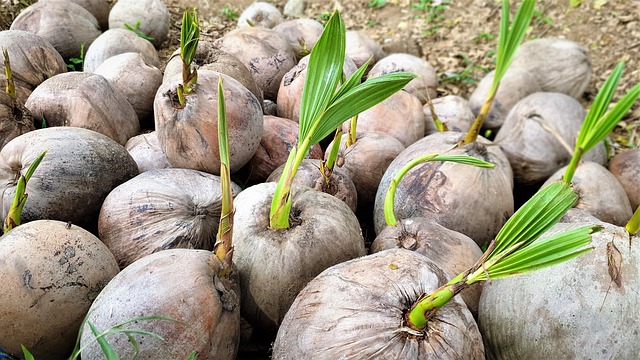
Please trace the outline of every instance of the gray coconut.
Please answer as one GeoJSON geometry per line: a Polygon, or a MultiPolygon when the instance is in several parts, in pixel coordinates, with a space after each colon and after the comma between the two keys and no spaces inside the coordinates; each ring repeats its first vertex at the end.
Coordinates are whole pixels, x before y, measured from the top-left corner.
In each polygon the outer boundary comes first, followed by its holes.
{"type": "Polygon", "coordinates": [[[261,27],[270,29],[273,28],[284,21],[284,18],[280,10],[271,4],[266,2],[254,2],[247,7],[240,15],[238,22],[238,27],[261,27]]]}
{"type": "MultiPolygon", "coordinates": [[[[0,296],[0,339],[0,348],[15,356],[22,357],[21,343],[36,357],[56,360],[67,359],[75,345],[78,332],[91,304],[105,286],[119,271],[115,258],[99,239],[84,229],[61,221],[49,220],[39,220],[22,224],[0,238],[0,280],[4,286],[0,296]]],[[[38,176],[39,168],[33,177],[38,176]]]]}
{"type": "Polygon", "coordinates": [[[109,137],[122,145],[126,144],[128,139],[138,134],[140,130],[140,124],[135,111],[127,99],[112,86],[106,78],[97,74],[82,72],[69,72],[52,77],[43,82],[31,95],[25,105],[36,119],[45,119],[46,125],[50,127],[59,126],[81,127],[98,132],[109,137]]]}
{"type": "Polygon", "coordinates": [[[356,64],[359,69],[367,60],[371,60],[370,65],[371,67],[379,60],[383,58],[385,54],[380,45],[375,42],[366,32],[358,30],[348,30],[346,33],[346,56],[352,59],[356,64]]]}
{"type": "MultiPolygon", "coordinates": [[[[578,133],[586,115],[584,108],[578,101],[567,95],[560,93],[539,92],[529,95],[520,101],[513,107],[496,137],[495,141],[509,158],[516,182],[526,184],[533,184],[545,180],[561,167],[569,163],[578,133]]],[[[602,142],[588,153],[585,158],[602,164],[606,164],[606,152],[602,142]]]]}
{"type": "Polygon", "coordinates": [[[421,332],[413,331],[404,324],[404,316],[411,306],[421,295],[429,293],[448,281],[447,276],[439,266],[425,257],[415,252],[403,249],[392,249],[336,265],[324,271],[311,281],[299,294],[284,319],[273,347],[273,360],[311,359],[319,354],[328,359],[471,359],[476,360],[484,359],[484,350],[478,328],[471,314],[459,297],[455,297],[430,320],[426,331],[421,332]]]}
{"type": "MultiPolygon", "coordinates": [[[[212,250],[216,239],[220,217],[222,198],[220,180],[218,176],[190,169],[159,169],[144,172],[113,189],[103,202],[98,220],[99,237],[113,253],[122,269],[136,260],[161,250],[181,248],[212,250]]],[[[240,192],[239,186],[232,184],[235,195],[240,192]]]]}
{"type": "Polygon", "coordinates": [[[242,27],[231,31],[222,37],[214,41],[214,45],[222,50],[235,56],[247,67],[262,91],[265,99],[276,100],[281,79],[296,63],[296,56],[287,39],[282,35],[270,29],[255,27],[242,27]]]}
{"type": "MultiPolygon", "coordinates": [[[[603,221],[620,226],[625,226],[633,214],[633,210],[624,189],[615,176],[608,171],[605,167],[597,163],[585,161],[578,165],[572,181],[575,191],[581,196],[574,207],[582,210],[603,221]]],[[[554,181],[561,179],[567,169],[566,165],[550,176],[543,186],[547,185],[554,181]]]]}
{"type": "Polygon", "coordinates": [[[436,72],[432,65],[426,61],[414,55],[406,53],[393,53],[377,61],[369,71],[367,76],[374,77],[381,76],[386,74],[404,71],[413,73],[419,76],[410,81],[403,89],[409,93],[417,97],[424,106],[429,98],[435,99],[437,95],[437,90],[438,80],[436,72]]]}
{"type": "Polygon", "coordinates": [[[108,80],[112,87],[118,91],[131,105],[135,111],[140,122],[146,124],[153,123],[153,103],[157,90],[162,82],[163,76],[161,71],[157,67],[147,64],[141,54],[137,53],[123,53],[109,58],[95,69],[94,73],[102,76],[108,80]]]}
{"type": "MultiPolygon", "coordinates": [[[[81,6],[91,13],[95,17],[99,24],[101,30],[105,32],[108,28],[108,18],[110,9],[110,5],[109,0],[67,0],[81,6]]],[[[39,0],[39,2],[54,1],[59,1],[57,0],[39,0]]]]}
{"type": "Polygon", "coordinates": [[[0,92],[0,150],[7,143],[14,138],[29,131],[35,130],[33,119],[30,113],[19,100],[14,100],[4,92],[0,92]]]}
{"type": "MultiPolygon", "coordinates": [[[[520,100],[533,93],[543,91],[538,81],[538,75],[535,73],[523,68],[517,68],[512,66],[507,71],[501,80],[500,85],[490,108],[483,126],[490,129],[499,129],[503,124],[510,111],[520,100]]],[[[485,102],[492,85],[495,71],[492,71],[485,75],[471,95],[469,99],[469,105],[473,113],[477,116],[485,102]]]]}
{"type": "Polygon", "coordinates": [[[125,145],[125,147],[136,163],[138,167],[139,173],[156,169],[171,168],[171,164],[160,147],[159,141],[155,130],[150,132],[135,136],[129,139],[125,145]]]}
{"type": "Polygon", "coordinates": [[[637,209],[640,204],[640,190],[638,186],[638,179],[640,179],[640,149],[627,149],[614,156],[608,166],[609,171],[615,176],[625,190],[626,193],[630,201],[632,209],[637,209]]]}
{"type": "MultiPolygon", "coordinates": [[[[432,104],[438,119],[446,125],[449,131],[466,132],[471,126],[475,118],[467,100],[459,96],[453,95],[449,95],[438,98],[432,99],[432,104]]],[[[423,111],[425,115],[425,134],[429,135],[437,131],[431,109],[427,103],[423,107],[423,111]]]]}
{"type": "Polygon", "coordinates": [[[113,56],[124,53],[131,52],[140,53],[144,59],[146,64],[156,67],[160,66],[158,54],[152,43],[138,36],[132,31],[122,28],[110,29],[101,34],[89,47],[86,51],[84,62],[84,72],[92,72],[107,59],[113,56]]]}
{"type": "Polygon", "coordinates": [[[591,61],[587,49],[583,46],[568,39],[552,38],[541,38],[524,42],[517,50],[511,65],[511,69],[522,69],[531,73],[537,80],[543,92],[560,92],[576,98],[580,98],[588,85],[592,74],[591,61]]]}
{"type": "MultiPolygon", "coordinates": [[[[106,338],[120,359],[134,358],[136,353],[139,359],[169,360],[186,359],[193,352],[206,359],[234,360],[238,349],[240,322],[237,273],[232,273],[230,278],[223,278],[218,275],[221,262],[207,250],[171,249],[152,254],[135,262],[118,274],[103,290],[90,308],[88,319],[99,329],[106,329],[139,316],[161,316],[169,320],[139,320],[122,326],[129,329],[139,329],[156,334],[162,338],[139,334],[131,335],[138,345],[137,352],[125,334],[117,334],[106,338]]],[[[81,338],[82,359],[104,359],[104,354],[87,324],[81,338]]]]}
{"type": "Polygon", "coordinates": [[[293,19],[285,21],[273,27],[273,30],[283,35],[288,39],[291,46],[294,50],[298,59],[300,59],[309,54],[320,37],[324,29],[323,25],[317,20],[305,18],[301,18],[299,19],[293,19]]]}
{"type": "Polygon", "coordinates": [[[113,6],[109,14],[108,20],[110,29],[125,28],[125,24],[135,28],[139,22],[139,26],[137,31],[151,38],[150,40],[153,45],[158,48],[167,40],[171,23],[169,10],[163,1],[159,0],[118,0],[113,6]]]}
{"type": "Polygon", "coordinates": [[[10,29],[27,31],[43,37],[47,41],[66,59],[80,57],[82,46],[86,50],[101,33],[99,24],[95,17],[87,10],[81,6],[72,2],[64,0],[50,0],[42,2],[37,2],[22,10],[13,22],[10,29]]]}
{"type": "Polygon", "coordinates": [[[628,359],[635,358],[640,351],[637,335],[640,330],[640,323],[635,320],[637,313],[637,290],[640,285],[638,266],[640,262],[640,248],[636,245],[640,239],[636,236],[632,236],[623,228],[600,222],[559,223],[543,236],[547,236],[575,228],[597,224],[604,227],[602,231],[593,234],[591,244],[594,250],[564,263],[522,275],[504,279],[495,280],[490,284],[485,284],[480,302],[479,324],[489,359],[628,359]]]}
{"type": "Polygon", "coordinates": [[[29,167],[34,159],[45,150],[49,151],[27,184],[28,200],[23,210],[22,218],[23,222],[41,219],[53,219],[77,224],[88,230],[96,230],[98,214],[103,201],[112,189],[138,174],[137,166],[124,147],[106,136],[87,129],[68,127],[52,127],[29,132],[12,139],[0,152],[0,175],[2,199],[2,218],[5,218],[13,199],[17,180],[29,167]]]}

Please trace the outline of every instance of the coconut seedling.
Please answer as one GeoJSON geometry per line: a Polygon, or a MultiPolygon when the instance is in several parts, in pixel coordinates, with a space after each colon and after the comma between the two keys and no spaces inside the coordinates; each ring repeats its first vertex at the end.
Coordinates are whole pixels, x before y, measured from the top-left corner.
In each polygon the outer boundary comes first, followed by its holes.
{"type": "Polygon", "coordinates": [[[105,337],[118,356],[128,358],[135,354],[141,358],[158,359],[185,359],[194,352],[203,358],[212,359],[235,359],[238,348],[240,329],[238,274],[232,266],[232,235],[234,220],[232,185],[230,178],[230,152],[222,78],[218,79],[218,124],[221,183],[223,202],[214,251],[180,249],[164,250],[140,259],[127,267],[120,275],[111,281],[95,301],[90,311],[81,342],[83,359],[94,359],[103,358],[100,346],[94,342],[89,322],[99,330],[108,328],[140,316],[159,316],[173,321],[160,320],[129,323],[122,328],[143,330],[134,334],[115,334],[105,337]],[[136,347],[131,346],[131,339],[135,340],[136,347]]]}
{"type": "Polygon", "coordinates": [[[492,240],[514,210],[513,187],[513,175],[507,158],[500,149],[487,140],[479,136],[479,132],[490,108],[502,78],[508,67],[518,46],[522,41],[534,10],[535,0],[526,0],[522,2],[511,23],[509,1],[503,0],[499,42],[497,52],[496,73],[491,90],[481,111],[466,134],[449,131],[436,133],[423,138],[405,149],[390,165],[382,179],[376,195],[374,210],[374,226],[377,234],[385,227],[384,212],[384,200],[391,181],[400,168],[419,156],[429,154],[464,154],[482,159],[496,165],[493,169],[463,166],[455,163],[424,163],[412,169],[398,186],[395,207],[397,215],[401,218],[420,216],[430,218],[447,228],[463,233],[482,245],[492,240]]]}
{"type": "Polygon", "coordinates": [[[22,134],[35,129],[32,117],[30,113],[19,100],[16,93],[16,87],[14,82],[9,55],[6,48],[2,48],[2,52],[4,60],[4,70],[6,81],[5,91],[0,93],[0,150],[8,142],[14,138],[22,134]]]}
{"type": "Polygon", "coordinates": [[[238,204],[235,220],[239,225],[234,232],[235,262],[241,275],[243,317],[265,337],[269,338],[274,335],[287,309],[300,289],[320,272],[330,266],[365,254],[365,248],[357,218],[343,202],[329,195],[301,186],[296,187],[292,185],[298,169],[311,147],[330,134],[344,121],[389,96],[409,82],[415,76],[405,73],[394,73],[359,83],[364,68],[360,69],[338,87],[342,77],[345,52],[345,28],[339,13],[335,12],[328,22],[322,35],[311,53],[302,97],[298,143],[292,148],[279,182],[259,184],[246,189],[235,198],[238,204]]]}

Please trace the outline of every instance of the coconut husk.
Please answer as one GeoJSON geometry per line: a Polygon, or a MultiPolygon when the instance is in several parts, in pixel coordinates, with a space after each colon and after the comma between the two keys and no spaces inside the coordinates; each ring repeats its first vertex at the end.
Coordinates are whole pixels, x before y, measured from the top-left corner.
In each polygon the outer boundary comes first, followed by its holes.
{"type": "Polygon", "coordinates": [[[157,169],[172,168],[171,164],[160,147],[156,131],[153,131],[148,133],[137,135],[128,140],[125,147],[138,166],[139,173],[151,170],[157,169]]]}
{"type": "MultiPolygon", "coordinates": [[[[433,99],[432,104],[439,120],[446,125],[448,131],[466,132],[471,126],[475,118],[467,100],[459,96],[453,95],[449,95],[442,97],[433,99]]],[[[423,111],[425,115],[425,134],[429,135],[438,131],[436,127],[430,106],[427,104],[423,106],[423,111]]]]}
{"type": "Polygon", "coordinates": [[[431,64],[419,57],[406,53],[395,53],[378,60],[368,72],[368,76],[375,77],[391,73],[404,71],[416,74],[418,77],[410,81],[403,89],[409,93],[417,97],[424,106],[428,99],[435,99],[437,95],[438,78],[435,70],[431,64]]]}
{"type": "Polygon", "coordinates": [[[157,51],[151,43],[135,34],[135,32],[122,28],[112,28],[101,34],[86,50],[83,66],[84,72],[92,72],[107,59],[116,55],[129,52],[135,52],[141,54],[146,64],[156,67],[160,67],[160,63],[157,51]]]}
{"type": "Polygon", "coordinates": [[[125,23],[133,27],[140,23],[137,31],[153,39],[148,40],[158,49],[167,40],[171,23],[170,13],[165,3],[161,0],[118,0],[113,6],[108,16],[109,28],[113,29],[118,28],[125,28],[125,23]]]}

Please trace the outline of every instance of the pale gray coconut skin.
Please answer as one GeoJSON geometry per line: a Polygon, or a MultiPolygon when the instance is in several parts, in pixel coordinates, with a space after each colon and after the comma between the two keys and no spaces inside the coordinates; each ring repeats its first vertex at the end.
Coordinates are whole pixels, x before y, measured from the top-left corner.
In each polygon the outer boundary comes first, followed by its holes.
{"type": "MultiPolygon", "coordinates": [[[[99,329],[104,330],[122,322],[141,316],[162,316],[173,320],[141,320],[123,326],[130,329],[140,329],[160,335],[165,340],[143,335],[133,335],[140,347],[137,359],[170,360],[185,359],[194,351],[204,359],[232,360],[236,358],[239,340],[240,318],[237,278],[237,274],[233,273],[230,279],[221,278],[216,274],[221,262],[211,252],[202,250],[172,249],[153,254],[133,263],[112,280],[103,290],[91,306],[88,319],[99,329]]],[[[82,353],[82,359],[104,359],[104,355],[86,324],[81,341],[81,347],[88,346],[82,353]]],[[[121,359],[132,359],[135,350],[124,333],[108,337],[108,341],[121,359]]]]}
{"type": "Polygon", "coordinates": [[[280,11],[274,6],[266,2],[254,2],[246,8],[240,15],[238,22],[238,27],[245,27],[256,26],[271,29],[283,22],[284,22],[284,18],[280,11]]]}
{"type": "Polygon", "coordinates": [[[277,230],[269,228],[269,216],[271,201],[276,185],[275,183],[262,183],[246,189],[239,194],[235,201],[236,207],[233,238],[234,252],[234,262],[240,274],[242,294],[242,315],[262,336],[269,337],[274,335],[291,304],[300,290],[320,272],[331,266],[366,254],[358,220],[346,204],[332,196],[303,186],[294,186],[292,195],[291,228],[284,230],[277,230]]]}
{"type": "Polygon", "coordinates": [[[478,328],[471,314],[459,297],[454,298],[431,319],[426,332],[412,331],[403,324],[405,313],[422,294],[429,293],[448,281],[447,276],[437,265],[422,255],[403,249],[392,249],[336,265],[324,271],[309,283],[298,296],[284,319],[273,347],[273,360],[311,359],[320,356],[325,359],[424,359],[479,360],[484,359],[484,350],[478,328]]]}
{"type": "Polygon", "coordinates": [[[133,27],[140,21],[138,31],[152,38],[151,42],[157,49],[168,37],[170,25],[170,14],[168,9],[162,0],[118,0],[114,5],[109,14],[108,20],[110,29],[121,28],[125,28],[125,23],[133,27]]]}
{"type": "MultiPolygon", "coordinates": [[[[432,99],[432,103],[436,114],[439,120],[446,125],[448,131],[466,132],[470,128],[475,118],[467,100],[459,96],[453,95],[448,95],[443,97],[432,99]]],[[[425,115],[425,134],[429,135],[438,131],[435,124],[431,109],[428,104],[423,106],[423,111],[425,115]]]]}
{"type": "Polygon", "coordinates": [[[316,20],[305,18],[299,18],[285,21],[273,27],[273,30],[285,36],[294,50],[298,59],[299,59],[309,54],[322,34],[324,28],[322,24],[316,20]]]}
{"type": "Polygon", "coordinates": [[[386,55],[380,45],[369,36],[366,32],[359,30],[348,30],[346,33],[346,57],[350,58],[354,61],[358,68],[362,66],[367,60],[372,60],[369,64],[369,69],[379,60],[383,58],[386,55]]]}
{"type": "Polygon", "coordinates": [[[101,34],[86,50],[84,62],[84,72],[92,72],[107,59],[116,55],[129,52],[136,52],[141,54],[144,59],[146,64],[157,67],[161,65],[157,52],[152,43],[138,36],[132,31],[122,28],[110,29],[101,34]]]}
{"type": "Polygon", "coordinates": [[[151,170],[169,168],[173,167],[160,147],[156,131],[151,132],[142,134],[133,137],[126,142],[125,147],[137,164],[140,173],[151,170]]]}
{"type": "Polygon", "coordinates": [[[416,74],[418,77],[411,80],[403,89],[409,93],[417,97],[424,106],[429,98],[434,99],[437,97],[437,90],[438,80],[436,72],[432,65],[426,61],[414,55],[406,53],[393,53],[377,61],[369,71],[368,76],[374,77],[381,76],[386,74],[404,71],[416,74]]]}
{"type": "MultiPolygon", "coordinates": [[[[108,30],[108,20],[110,8],[109,0],[68,0],[81,6],[91,13],[95,17],[99,24],[102,31],[108,30]]],[[[39,2],[52,1],[58,1],[56,0],[39,0],[39,2]]]]}
{"type": "MultiPolygon", "coordinates": [[[[588,161],[579,164],[575,172],[572,182],[575,190],[580,196],[580,197],[574,208],[580,209],[603,221],[620,226],[625,226],[633,214],[633,210],[623,187],[613,174],[600,164],[588,161]]],[[[566,165],[550,176],[543,186],[547,185],[562,178],[567,168],[566,165]]]]}
{"type": "MultiPolygon", "coordinates": [[[[569,163],[577,136],[586,115],[585,110],[579,102],[566,94],[554,92],[539,92],[530,95],[519,101],[511,110],[502,127],[496,136],[495,141],[509,158],[516,182],[526,184],[532,184],[544,181],[561,167],[569,163]]],[[[585,155],[585,159],[605,164],[607,160],[604,145],[600,143],[585,155]]]]}
{"type": "MultiPolygon", "coordinates": [[[[636,359],[640,350],[640,344],[637,340],[640,325],[638,321],[637,290],[640,286],[638,271],[640,264],[640,249],[637,245],[640,239],[636,236],[630,236],[624,228],[602,223],[598,223],[605,228],[600,232],[593,234],[591,244],[595,250],[564,263],[511,278],[495,280],[490,284],[485,284],[480,303],[479,325],[485,342],[488,359],[522,360],[555,359],[636,359]]],[[[598,221],[559,224],[542,236],[548,236],[567,230],[594,224],[598,221]]]]}
{"type": "Polygon", "coordinates": [[[384,219],[384,203],[389,184],[400,168],[418,156],[448,152],[448,154],[464,154],[482,159],[494,164],[494,168],[481,168],[447,162],[428,162],[417,166],[407,173],[398,186],[395,198],[395,211],[397,219],[403,219],[418,216],[430,218],[447,228],[465,234],[481,245],[492,240],[509,217],[514,212],[513,185],[513,176],[508,160],[502,151],[487,140],[481,137],[475,142],[459,148],[455,145],[464,138],[465,134],[454,132],[441,132],[427,136],[404,150],[389,166],[382,179],[376,195],[374,210],[374,225],[377,234],[387,225],[384,219]]]}
{"type": "Polygon", "coordinates": [[[39,220],[20,225],[0,238],[0,280],[4,289],[0,294],[0,348],[16,356],[22,356],[21,343],[37,358],[59,360],[67,359],[72,351],[82,322],[93,301],[104,287],[119,271],[114,257],[99,239],[82,228],[59,221],[51,220],[39,220]]]}

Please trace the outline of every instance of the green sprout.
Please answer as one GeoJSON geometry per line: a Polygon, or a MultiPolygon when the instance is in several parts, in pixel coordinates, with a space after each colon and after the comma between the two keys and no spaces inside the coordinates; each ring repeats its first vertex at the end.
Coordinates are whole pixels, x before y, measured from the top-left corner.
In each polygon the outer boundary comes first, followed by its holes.
{"type": "Polygon", "coordinates": [[[193,93],[193,86],[197,81],[197,70],[192,69],[191,65],[195,57],[195,55],[198,45],[200,32],[196,9],[194,8],[191,12],[187,8],[183,14],[181,29],[180,46],[180,55],[183,63],[182,72],[183,83],[178,86],[177,91],[179,102],[181,106],[185,106],[185,100],[184,96],[193,93]]]}
{"type": "Polygon", "coordinates": [[[367,5],[370,7],[380,8],[386,5],[387,1],[385,0],[370,0],[369,4],[367,5]]]}
{"type": "Polygon", "coordinates": [[[72,71],[83,71],[84,61],[85,51],[85,47],[84,43],[81,43],[80,50],[80,54],[78,58],[72,57],[74,58],[68,58],[70,63],[66,64],[67,68],[72,71]]]}
{"type": "Polygon", "coordinates": [[[17,103],[16,104],[17,99],[15,85],[13,79],[13,74],[11,69],[10,58],[8,52],[6,48],[2,48],[2,51],[4,59],[4,65],[6,81],[6,86],[5,91],[7,95],[9,95],[12,107],[15,108],[17,103]]]}
{"type": "Polygon", "coordinates": [[[298,144],[292,148],[273,197],[270,213],[270,227],[276,229],[286,229],[290,227],[289,218],[292,203],[291,192],[292,183],[298,168],[312,146],[336,130],[341,123],[350,118],[382,101],[404,87],[416,75],[403,72],[394,73],[372,78],[360,84],[361,79],[368,64],[364,65],[339,86],[342,78],[345,53],[345,26],[337,10],[327,22],[323,33],[311,52],[301,100],[298,144]]]}
{"type": "Polygon", "coordinates": [[[233,21],[239,17],[238,11],[229,5],[227,5],[220,10],[220,14],[224,16],[227,20],[233,21]]]}
{"type": "Polygon", "coordinates": [[[25,174],[20,176],[16,185],[16,190],[14,198],[6,218],[4,219],[3,232],[5,234],[21,224],[21,219],[22,211],[29,195],[26,192],[26,185],[44,157],[47,151],[45,149],[31,164],[25,174]]]}
{"type": "Polygon", "coordinates": [[[138,19],[134,27],[129,24],[124,22],[124,27],[129,30],[133,31],[139,37],[149,41],[153,41],[155,39],[154,38],[144,33],[140,30],[141,21],[142,20],[138,19]]]}

